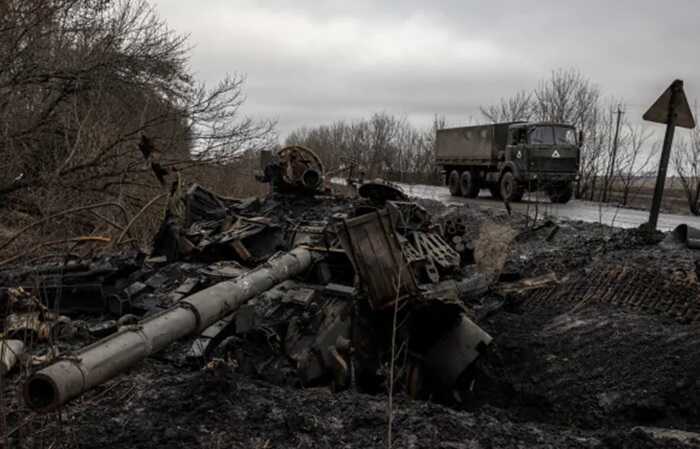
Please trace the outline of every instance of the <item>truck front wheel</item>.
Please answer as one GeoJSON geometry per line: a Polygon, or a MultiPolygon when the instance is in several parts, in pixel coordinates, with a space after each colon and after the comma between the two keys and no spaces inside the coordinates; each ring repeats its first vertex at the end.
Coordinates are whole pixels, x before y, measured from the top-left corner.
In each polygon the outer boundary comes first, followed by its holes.
{"type": "Polygon", "coordinates": [[[565,204],[572,198],[573,194],[573,188],[571,184],[564,184],[555,186],[547,190],[547,194],[549,198],[552,203],[565,204]]]}
{"type": "Polygon", "coordinates": [[[461,174],[460,181],[460,187],[462,196],[470,198],[474,198],[478,197],[479,191],[478,179],[475,174],[469,171],[465,171],[461,174]]]}
{"type": "Polygon", "coordinates": [[[522,188],[516,180],[512,172],[505,172],[502,176],[500,182],[500,191],[502,199],[507,202],[517,202],[521,200],[524,192],[522,188]]]}
{"type": "Polygon", "coordinates": [[[449,175],[448,180],[448,185],[450,192],[452,196],[460,196],[460,174],[456,170],[452,170],[449,175]]]}

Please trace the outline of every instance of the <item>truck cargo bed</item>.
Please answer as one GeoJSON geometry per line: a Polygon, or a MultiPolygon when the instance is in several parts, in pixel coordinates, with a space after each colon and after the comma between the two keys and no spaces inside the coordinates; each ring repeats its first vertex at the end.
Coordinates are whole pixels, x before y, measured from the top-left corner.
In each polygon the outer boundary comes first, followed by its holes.
{"type": "Polygon", "coordinates": [[[476,165],[497,165],[499,158],[499,152],[504,151],[507,142],[508,128],[511,123],[496,124],[451,128],[437,130],[436,161],[441,164],[451,164],[449,163],[476,165]]]}

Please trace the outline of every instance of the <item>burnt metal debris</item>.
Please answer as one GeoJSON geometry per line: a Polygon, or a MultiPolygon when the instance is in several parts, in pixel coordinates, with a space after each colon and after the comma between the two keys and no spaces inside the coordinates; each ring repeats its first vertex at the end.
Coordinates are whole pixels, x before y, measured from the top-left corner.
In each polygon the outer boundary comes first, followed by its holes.
{"type": "MultiPolygon", "coordinates": [[[[130,259],[103,269],[104,273],[122,272],[126,279],[100,284],[104,291],[94,297],[92,307],[126,319],[133,312],[147,315],[140,322],[107,320],[85,328],[92,337],[103,339],[73,354],[62,356],[35,372],[25,384],[26,405],[37,410],[51,410],[116,375],[180,337],[199,334],[185,357],[195,363],[205,363],[217,346],[240,340],[278,345],[285,357],[274,364],[277,377],[283,374],[301,386],[329,382],[335,390],[353,386],[370,391],[379,387],[383,360],[387,357],[389,319],[385,310],[399,300],[402,320],[398,335],[402,343],[407,389],[416,396],[443,393],[454,387],[460,374],[483,352],[492,338],[466,317],[466,310],[456,305],[456,289],[418,288],[428,276],[421,275],[427,262],[444,274],[460,267],[460,255],[446,243],[427,211],[399,196],[402,201],[379,204],[376,199],[347,201],[344,210],[327,219],[289,223],[289,217],[273,214],[256,216],[260,204],[250,201],[244,209],[237,204],[225,203],[195,185],[185,197],[185,210],[197,210],[196,219],[187,218],[176,232],[161,232],[155,246],[179,249],[161,257],[134,256],[142,265],[130,259]],[[166,268],[174,263],[181,268],[188,263],[209,264],[196,269],[197,276],[177,280],[166,268]],[[155,304],[150,295],[160,289],[171,292],[155,304]],[[260,316],[254,303],[267,303],[265,315],[260,316]],[[423,334],[422,342],[409,341],[417,332],[423,334]],[[218,278],[223,280],[207,288],[199,289],[218,278]]],[[[87,278],[95,274],[89,262],[72,271],[87,278]]],[[[47,323],[35,314],[30,321],[40,327],[47,323]]],[[[53,303],[73,311],[72,302],[53,303]]],[[[254,362],[242,369],[261,370],[254,362]]],[[[166,219],[163,227],[171,227],[173,222],[166,219]]]]}
{"type": "MultiPolygon", "coordinates": [[[[135,373],[134,366],[166,366],[169,373],[230,373],[284,387],[317,389],[383,394],[390,388],[408,396],[469,408],[489,395],[506,401],[511,392],[537,390],[539,395],[554,394],[539,384],[557,376],[532,376],[529,371],[517,371],[521,358],[533,351],[545,352],[532,330],[540,326],[546,336],[580,330],[586,339],[594,320],[575,318],[584,303],[619,305],[636,310],[665,310],[661,315],[681,322],[700,323],[696,256],[691,268],[667,273],[646,266],[650,257],[611,259],[617,241],[594,236],[588,239],[601,247],[594,262],[575,245],[552,252],[571,231],[571,223],[545,221],[516,230],[507,215],[414,202],[392,184],[377,180],[359,186],[357,195],[329,195],[323,184],[303,180],[308,170],[324,171],[309,154],[294,146],[299,158],[290,150],[279,153],[265,164],[280,177],[261,177],[273,187],[265,198],[234,199],[222,197],[198,185],[176,184],[151,254],[128,252],[30,267],[16,266],[0,271],[0,311],[4,319],[4,343],[0,347],[0,372],[22,386],[24,401],[29,409],[44,412],[59,409],[84,394],[86,399],[67,406],[103,406],[91,400],[135,373]],[[538,311],[570,304],[578,308],[552,322],[537,314],[520,318],[523,307],[538,311]],[[522,255],[512,256],[509,245],[533,246],[522,255]]],[[[696,230],[681,227],[660,246],[691,252],[700,239],[696,230]]],[[[540,357],[564,373],[582,370],[566,365],[566,352],[557,357],[540,357]]]]}
{"type": "Polygon", "coordinates": [[[670,238],[675,241],[685,244],[688,248],[695,249],[700,249],[700,230],[692,227],[685,224],[683,224],[676,227],[670,234],[670,238]]]}
{"type": "MultiPolygon", "coordinates": [[[[7,336],[56,341],[79,337],[93,340],[88,347],[33,360],[38,368],[24,384],[24,399],[30,408],[43,411],[55,409],[186,336],[194,339],[183,358],[196,365],[205,365],[217,351],[226,350],[235,355],[240,371],[299,386],[329,385],[335,390],[353,388],[372,393],[383,389],[393,332],[396,344],[395,363],[400,367],[397,384],[416,397],[447,397],[473,374],[468,368],[485,352],[492,338],[479,327],[459,300],[461,294],[483,290],[483,281],[466,285],[461,279],[466,246],[445,231],[439,217],[435,217],[393,185],[376,180],[359,187],[359,198],[329,196],[323,189],[323,165],[313,151],[298,146],[284,148],[265,162],[262,180],[273,185],[268,198],[234,199],[222,197],[195,184],[186,189],[179,177],[173,186],[166,213],[151,254],[125,253],[32,268],[17,267],[0,273],[5,284],[18,286],[11,294],[32,306],[8,315],[7,336]],[[108,318],[80,320],[84,315],[108,318]],[[393,329],[392,312],[395,308],[397,320],[393,329]]],[[[9,357],[3,362],[9,370],[16,360],[9,357]]]]}
{"type": "Polygon", "coordinates": [[[325,173],[323,163],[313,150],[300,145],[292,145],[280,149],[273,153],[269,151],[263,152],[261,159],[262,175],[257,176],[261,182],[267,182],[271,184],[273,191],[283,193],[295,193],[312,194],[321,190],[323,186],[325,173]]]}
{"type": "Polygon", "coordinates": [[[388,201],[407,201],[408,197],[399,187],[391,183],[379,180],[375,181],[362,183],[358,188],[358,194],[362,197],[367,199],[374,204],[379,205],[384,205],[388,201]]]}
{"type": "Polygon", "coordinates": [[[415,279],[409,272],[409,266],[394,230],[387,210],[380,210],[349,219],[344,219],[338,230],[341,242],[346,252],[350,257],[357,275],[363,280],[369,296],[370,305],[375,309],[383,309],[389,306],[405,297],[416,293],[417,289],[415,279]]]}
{"type": "Polygon", "coordinates": [[[25,348],[24,340],[11,340],[3,340],[0,345],[0,375],[6,375],[15,366],[19,359],[23,355],[25,348]]]}

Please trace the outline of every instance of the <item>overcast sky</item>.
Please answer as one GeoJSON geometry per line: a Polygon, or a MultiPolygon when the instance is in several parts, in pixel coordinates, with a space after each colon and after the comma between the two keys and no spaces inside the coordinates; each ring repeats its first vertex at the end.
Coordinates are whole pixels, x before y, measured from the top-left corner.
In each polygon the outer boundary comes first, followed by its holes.
{"type": "Polygon", "coordinates": [[[450,125],[481,119],[478,108],[521,90],[532,88],[553,69],[575,67],[600,86],[603,94],[626,99],[628,118],[636,120],[675,77],[683,79],[690,102],[700,97],[700,0],[580,0],[536,1],[506,0],[472,1],[463,0],[405,1],[334,0],[322,1],[154,0],[158,12],[176,32],[190,34],[192,68],[200,79],[212,84],[229,73],[238,72],[247,76],[245,114],[278,119],[281,138],[297,127],[318,125],[341,119],[358,119],[379,111],[405,116],[416,125],[428,125],[434,114],[445,115],[450,125]]]}

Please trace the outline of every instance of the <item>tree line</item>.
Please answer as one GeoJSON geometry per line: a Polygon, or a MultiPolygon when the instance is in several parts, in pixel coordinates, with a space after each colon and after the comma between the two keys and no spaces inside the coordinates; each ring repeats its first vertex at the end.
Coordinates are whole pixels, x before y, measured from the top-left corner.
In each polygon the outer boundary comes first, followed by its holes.
{"type": "Polygon", "coordinates": [[[444,119],[436,117],[431,128],[423,130],[413,126],[404,118],[399,118],[383,112],[373,114],[370,118],[351,122],[341,121],[312,128],[301,128],[290,133],[285,141],[287,145],[303,145],[315,150],[332,173],[341,169],[354,170],[354,174],[369,178],[379,177],[408,182],[428,182],[436,180],[437,170],[434,161],[435,130],[444,126],[444,119]]]}

